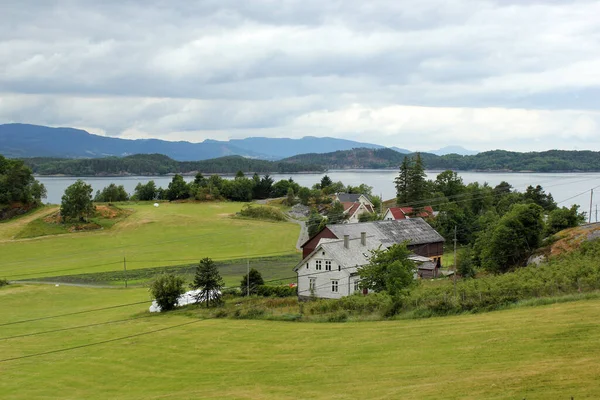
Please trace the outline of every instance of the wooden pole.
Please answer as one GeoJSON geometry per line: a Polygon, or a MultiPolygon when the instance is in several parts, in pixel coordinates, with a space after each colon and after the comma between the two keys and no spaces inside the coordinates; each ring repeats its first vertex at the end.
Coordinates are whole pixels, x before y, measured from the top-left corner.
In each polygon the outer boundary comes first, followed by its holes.
{"type": "Polygon", "coordinates": [[[125,288],[129,287],[128,286],[127,276],[126,263],[126,259],[124,256],[124,268],[125,284],[125,288]]]}
{"type": "Polygon", "coordinates": [[[457,241],[457,227],[455,224],[454,235],[454,270],[453,279],[454,295],[456,298],[456,283],[457,265],[457,259],[456,255],[457,241]]]}
{"type": "Polygon", "coordinates": [[[591,189],[590,199],[590,203],[589,216],[588,223],[591,223],[592,208],[593,196],[593,189],[591,189]]]}

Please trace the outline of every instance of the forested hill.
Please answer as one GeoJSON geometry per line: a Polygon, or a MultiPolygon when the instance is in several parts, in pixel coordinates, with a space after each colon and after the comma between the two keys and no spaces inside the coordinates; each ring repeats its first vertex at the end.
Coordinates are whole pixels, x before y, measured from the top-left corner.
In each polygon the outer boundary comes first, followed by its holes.
{"type": "MultiPolygon", "coordinates": [[[[468,156],[453,154],[438,156],[428,153],[420,153],[427,169],[479,170],[500,171],[533,171],[537,172],[600,171],[600,152],[586,151],[574,151],[554,150],[542,152],[532,152],[524,153],[495,150],[468,156]]],[[[361,148],[345,151],[339,151],[323,154],[305,154],[288,158],[281,161],[315,164],[321,165],[329,169],[364,168],[397,168],[406,155],[390,149],[368,149],[361,148]]]]}
{"type": "Polygon", "coordinates": [[[166,156],[158,154],[141,154],[121,158],[115,157],[87,159],[28,158],[23,161],[32,169],[35,174],[46,175],[93,176],[144,175],[160,175],[172,173],[188,173],[198,171],[205,173],[236,173],[236,171],[266,173],[289,173],[307,171],[322,171],[322,166],[299,163],[275,162],[245,158],[240,156],[229,156],[199,161],[176,161],[166,156]]]}

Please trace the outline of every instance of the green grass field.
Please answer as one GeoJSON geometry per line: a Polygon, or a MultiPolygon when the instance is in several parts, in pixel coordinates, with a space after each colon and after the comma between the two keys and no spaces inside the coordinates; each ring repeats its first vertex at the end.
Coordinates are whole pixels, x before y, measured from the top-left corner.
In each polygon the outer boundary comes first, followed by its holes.
{"type": "Polygon", "coordinates": [[[500,311],[483,314],[415,320],[331,324],[219,319],[203,320],[195,318],[193,309],[152,316],[146,311],[150,303],[148,293],[141,289],[108,289],[44,286],[11,286],[0,288],[0,360],[0,369],[0,397],[10,399],[56,398],[67,399],[143,398],[148,399],[215,398],[332,399],[358,398],[447,399],[600,399],[600,299],[500,311]],[[147,300],[148,303],[14,324],[14,322],[147,300]],[[68,328],[89,324],[97,324],[123,319],[134,320],[74,329],[68,328]],[[6,339],[10,337],[57,329],[68,329],[51,333],[6,339]]]}
{"type": "Polygon", "coordinates": [[[0,276],[10,280],[119,270],[123,269],[123,258],[127,259],[128,270],[197,262],[200,258],[209,257],[219,261],[252,257],[294,254],[299,231],[299,225],[285,222],[278,223],[231,218],[230,215],[240,210],[243,203],[219,203],[186,203],[180,204],[162,203],[157,209],[150,204],[130,204],[122,206],[132,210],[133,214],[109,229],[99,231],[74,233],[26,239],[13,239],[22,231],[28,229],[28,224],[35,224],[36,219],[56,210],[52,208],[44,208],[28,216],[0,225],[0,252],[2,259],[0,266],[0,276]]]}

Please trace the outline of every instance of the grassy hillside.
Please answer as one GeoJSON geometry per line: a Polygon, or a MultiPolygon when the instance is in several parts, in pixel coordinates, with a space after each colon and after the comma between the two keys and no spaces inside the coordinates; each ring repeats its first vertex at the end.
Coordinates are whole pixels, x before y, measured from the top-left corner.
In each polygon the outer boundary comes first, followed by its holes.
{"type": "Polygon", "coordinates": [[[309,399],[380,398],[424,399],[497,399],[600,398],[600,331],[596,328],[600,313],[600,299],[481,314],[420,320],[341,324],[230,320],[199,320],[187,311],[151,316],[146,312],[149,302],[147,292],[140,289],[116,290],[45,286],[0,287],[3,310],[0,325],[0,392],[4,398],[19,399],[50,398],[78,399],[133,398],[220,398],[309,399]],[[147,303],[14,324],[18,321],[138,302],[147,299],[147,303]],[[66,330],[32,336],[21,335],[58,329],[66,330]],[[97,325],[72,329],[89,323],[97,325]]]}
{"type": "Polygon", "coordinates": [[[14,239],[40,216],[52,213],[55,209],[45,208],[30,216],[5,223],[0,225],[0,252],[2,259],[0,266],[0,277],[13,280],[29,278],[123,270],[123,257],[127,257],[127,270],[160,266],[189,264],[207,256],[217,260],[226,260],[249,257],[294,254],[299,231],[299,225],[285,222],[270,222],[231,218],[232,214],[240,210],[243,203],[225,203],[179,204],[163,203],[157,209],[150,204],[132,204],[123,206],[133,211],[131,215],[108,230],[81,232],[27,239],[14,239]]]}

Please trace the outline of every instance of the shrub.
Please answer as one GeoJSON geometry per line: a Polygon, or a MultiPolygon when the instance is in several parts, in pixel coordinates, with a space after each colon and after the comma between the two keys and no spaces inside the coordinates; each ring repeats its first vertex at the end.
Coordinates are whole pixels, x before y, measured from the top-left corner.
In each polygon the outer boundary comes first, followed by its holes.
{"type": "Polygon", "coordinates": [[[179,296],[185,293],[184,284],[184,280],[180,277],[170,274],[162,274],[152,282],[149,289],[153,297],[162,311],[168,311],[174,309],[177,305],[179,296]]]}
{"type": "Polygon", "coordinates": [[[6,279],[0,279],[0,287],[6,286],[9,285],[9,281],[6,279]]]}
{"type": "Polygon", "coordinates": [[[285,214],[279,209],[274,207],[268,206],[257,206],[246,204],[239,213],[242,216],[249,218],[264,220],[277,221],[286,221],[285,214]]]}
{"type": "Polygon", "coordinates": [[[261,285],[256,287],[256,295],[264,297],[286,297],[297,296],[297,287],[283,286],[275,286],[261,285]]]}

